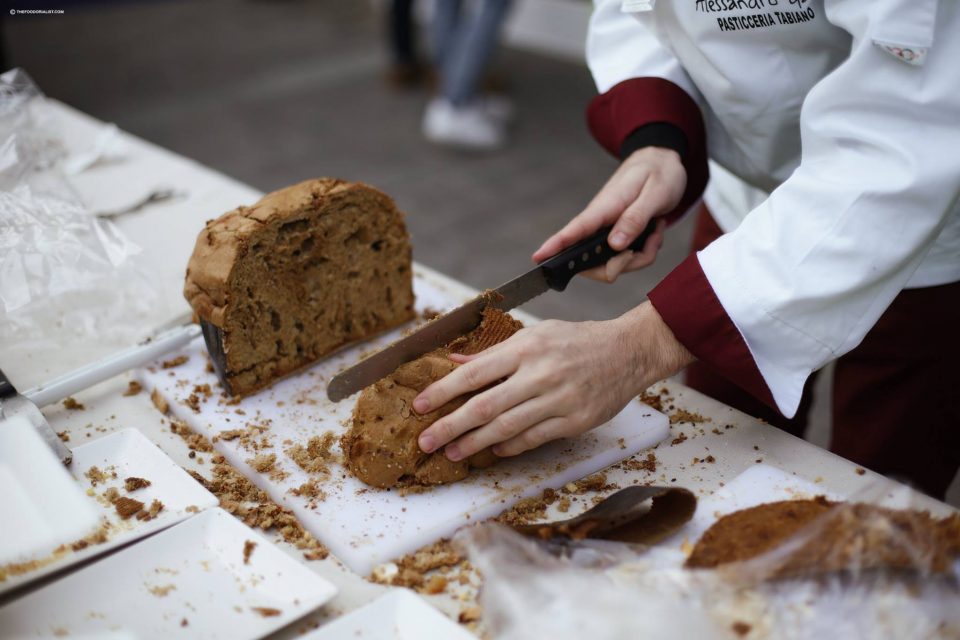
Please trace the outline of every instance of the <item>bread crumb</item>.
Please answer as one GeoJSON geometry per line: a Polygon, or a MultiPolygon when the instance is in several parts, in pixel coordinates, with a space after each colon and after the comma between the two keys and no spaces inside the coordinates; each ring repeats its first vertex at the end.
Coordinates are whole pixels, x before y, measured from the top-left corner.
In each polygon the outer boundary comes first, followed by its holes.
{"type": "Polygon", "coordinates": [[[203,435],[195,432],[185,423],[179,420],[171,419],[170,426],[171,432],[175,433],[183,439],[191,451],[209,452],[213,452],[213,446],[209,439],[203,435]]]}
{"type": "Polygon", "coordinates": [[[751,625],[745,622],[741,621],[735,621],[731,626],[732,631],[739,636],[744,636],[749,634],[752,629],[751,625]]]}
{"type": "Polygon", "coordinates": [[[330,474],[329,464],[336,461],[336,455],[331,449],[336,442],[336,435],[331,431],[327,431],[321,436],[315,436],[310,438],[305,446],[298,444],[294,445],[286,450],[287,455],[302,469],[309,473],[318,473],[326,475],[330,474]]]}
{"type": "Polygon", "coordinates": [[[69,431],[65,430],[64,431],[58,432],[57,433],[58,438],[62,441],[65,442],[69,442],[70,440],[70,436],[69,431]]]}
{"type": "Polygon", "coordinates": [[[482,609],[478,606],[474,606],[460,611],[458,618],[458,622],[462,624],[478,621],[481,617],[482,609]]]}
{"type": "Polygon", "coordinates": [[[638,400],[643,403],[648,405],[655,410],[664,413],[663,399],[660,395],[651,393],[647,390],[638,396],[638,400]]]}
{"type": "Polygon", "coordinates": [[[142,390],[142,386],[140,382],[136,380],[130,380],[128,384],[128,388],[123,392],[122,396],[133,396],[139,394],[142,390]]]}
{"type": "Polygon", "coordinates": [[[649,452],[645,459],[641,460],[634,456],[622,462],[621,466],[624,470],[633,471],[646,471],[653,474],[656,470],[658,461],[655,454],[653,452],[649,452]]]}
{"type": "Polygon", "coordinates": [[[448,582],[446,577],[439,575],[433,575],[426,583],[424,590],[425,594],[434,595],[442,593],[446,589],[448,582]]]}
{"type": "Polygon", "coordinates": [[[607,477],[605,473],[600,472],[584,478],[573,483],[568,483],[563,490],[566,493],[579,493],[585,491],[592,491],[596,492],[616,489],[620,489],[619,485],[611,483],[607,483],[607,477]]]}
{"type": "Polygon", "coordinates": [[[250,607],[251,610],[257,613],[263,617],[275,617],[281,615],[282,611],[279,609],[268,607],[250,607]]]}
{"type": "Polygon", "coordinates": [[[151,393],[150,397],[153,404],[163,415],[167,415],[169,410],[169,405],[165,398],[160,394],[159,390],[155,388],[151,393]]]}
{"type": "Polygon", "coordinates": [[[124,480],[124,487],[127,492],[131,492],[151,486],[152,483],[148,480],[140,477],[131,476],[124,480]]]}
{"type": "Polygon", "coordinates": [[[189,361],[189,356],[185,355],[180,355],[170,360],[162,361],[162,369],[168,369],[172,368],[177,367],[184,364],[189,361]]]}
{"type": "Polygon", "coordinates": [[[322,501],[327,498],[326,492],[321,489],[314,480],[311,480],[302,484],[298,487],[288,490],[293,495],[310,499],[322,501]]]}
{"type": "Polygon", "coordinates": [[[62,401],[63,406],[68,410],[85,410],[85,405],[84,405],[71,396],[69,396],[62,401]]]}
{"type": "Polygon", "coordinates": [[[116,511],[122,519],[127,520],[142,510],[144,506],[144,503],[129,497],[121,496],[112,501],[116,511]]]}
{"type": "Polygon", "coordinates": [[[694,424],[696,424],[713,421],[709,418],[707,418],[698,413],[688,411],[678,408],[668,417],[671,424],[684,422],[694,424]]]}
{"type": "Polygon", "coordinates": [[[688,438],[685,433],[681,432],[678,436],[671,441],[671,446],[677,445],[685,442],[688,438]]]}
{"type": "Polygon", "coordinates": [[[171,591],[176,590],[176,586],[172,584],[162,585],[151,587],[148,589],[150,593],[157,597],[164,597],[168,595],[171,591]]]}
{"type": "Polygon", "coordinates": [[[251,540],[247,540],[244,542],[243,553],[243,561],[245,565],[249,564],[251,555],[257,546],[256,542],[251,540]]]}
{"type": "Polygon", "coordinates": [[[396,571],[384,572],[376,571],[368,578],[372,581],[382,584],[412,588],[421,593],[437,594],[445,590],[449,582],[445,577],[442,582],[434,579],[443,576],[434,576],[428,579],[425,574],[431,571],[446,567],[453,567],[465,562],[465,558],[454,550],[449,539],[442,539],[437,542],[405,556],[396,561],[396,571]]]}
{"type": "Polygon", "coordinates": [[[103,471],[97,466],[93,465],[84,474],[88,479],[93,487],[95,487],[102,482],[106,482],[109,478],[108,474],[103,471]]]}
{"type": "Polygon", "coordinates": [[[270,471],[273,467],[276,461],[276,454],[260,454],[246,461],[249,464],[259,473],[265,473],[270,471]]]}
{"type": "Polygon", "coordinates": [[[155,498],[148,509],[140,511],[136,516],[137,520],[144,521],[149,521],[155,518],[164,508],[164,504],[155,498]]]}
{"type": "Polygon", "coordinates": [[[858,475],[863,475],[867,472],[864,468],[860,467],[856,467],[854,471],[858,475]]]}

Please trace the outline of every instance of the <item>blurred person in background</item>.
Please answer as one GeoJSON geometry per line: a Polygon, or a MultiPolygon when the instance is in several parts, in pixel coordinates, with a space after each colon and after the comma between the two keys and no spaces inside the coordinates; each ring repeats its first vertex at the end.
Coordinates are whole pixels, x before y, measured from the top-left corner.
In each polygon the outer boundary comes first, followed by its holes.
{"type": "Polygon", "coordinates": [[[506,127],[513,111],[512,105],[506,97],[482,94],[481,79],[498,41],[501,28],[512,0],[479,0],[471,15],[465,15],[462,0],[436,0],[432,26],[434,62],[439,74],[439,93],[427,104],[422,126],[425,137],[434,143],[476,150],[489,150],[501,147],[506,139],[506,127]]]}
{"type": "Polygon", "coordinates": [[[413,0],[391,0],[388,14],[388,33],[391,61],[387,76],[388,82],[398,88],[412,88],[417,87],[427,74],[417,50],[415,25],[413,19],[413,0]]]}

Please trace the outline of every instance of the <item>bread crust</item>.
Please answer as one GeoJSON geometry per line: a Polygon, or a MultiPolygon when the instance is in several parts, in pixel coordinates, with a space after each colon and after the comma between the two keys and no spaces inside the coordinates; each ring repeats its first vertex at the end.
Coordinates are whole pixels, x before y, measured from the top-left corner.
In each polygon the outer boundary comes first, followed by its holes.
{"type": "Polygon", "coordinates": [[[374,191],[395,207],[391,198],[364,183],[354,183],[334,178],[319,178],[304,181],[267,194],[252,206],[240,206],[215,219],[208,221],[198,237],[186,270],[184,296],[200,318],[222,328],[230,302],[229,280],[234,267],[245,255],[252,235],[268,224],[278,221],[302,217],[305,213],[323,207],[323,201],[353,189],[366,189],[374,191]]]}
{"type": "MultiPolygon", "coordinates": [[[[413,317],[412,275],[409,237],[401,214],[391,198],[366,184],[331,178],[319,178],[305,181],[270,193],[251,206],[241,206],[207,223],[199,235],[186,270],[184,295],[198,317],[224,331],[224,349],[227,353],[224,381],[227,392],[236,395],[247,395],[359,339],[365,339],[399,325],[413,317]],[[345,339],[302,355],[285,353],[278,344],[275,362],[251,372],[251,355],[238,355],[237,347],[249,348],[249,335],[242,339],[237,320],[249,316],[247,295],[243,290],[249,286],[243,275],[255,261],[258,249],[257,244],[280,228],[316,222],[328,215],[335,214],[350,219],[343,211],[360,207],[378,211],[381,228],[372,231],[387,231],[391,239],[391,260],[404,264],[405,274],[391,276],[391,302],[381,304],[392,307],[376,326],[353,328],[345,339]]],[[[264,273],[264,286],[271,286],[266,282],[276,274],[264,273]]],[[[344,322],[350,322],[350,312],[345,311],[344,322]]],[[[324,285],[314,285],[314,291],[325,289],[324,285]]],[[[295,273],[285,277],[299,278],[301,274],[295,273]]],[[[267,361],[268,357],[259,353],[258,358],[267,361]]],[[[386,254],[370,254],[387,258],[386,254]]]]}

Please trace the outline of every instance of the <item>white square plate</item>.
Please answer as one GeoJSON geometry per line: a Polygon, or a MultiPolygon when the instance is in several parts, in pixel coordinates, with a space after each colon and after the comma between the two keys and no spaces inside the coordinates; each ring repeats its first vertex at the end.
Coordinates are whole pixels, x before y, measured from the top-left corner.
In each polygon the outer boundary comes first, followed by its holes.
{"type": "Polygon", "coordinates": [[[302,640],[341,640],[349,638],[362,638],[366,640],[476,640],[474,636],[445,616],[419,596],[406,589],[397,589],[387,593],[376,600],[304,636],[302,640]]]}
{"type": "Polygon", "coordinates": [[[0,594],[49,574],[170,526],[218,504],[218,500],[168,457],[152,442],[136,429],[126,429],[73,448],[73,461],[70,468],[79,493],[101,522],[107,524],[106,541],[75,550],[70,545],[78,541],[84,534],[62,541],[66,548],[43,558],[29,571],[8,575],[5,580],[0,580],[0,594]],[[152,520],[121,519],[112,505],[101,497],[109,487],[116,487],[122,495],[136,499],[149,506],[154,499],[160,500],[165,507],[152,520]],[[125,478],[132,476],[140,477],[151,481],[150,486],[127,494],[123,487],[125,478]],[[109,477],[94,487],[86,474],[94,465],[109,477]]]}
{"type": "Polygon", "coordinates": [[[0,623],[4,638],[121,635],[140,639],[184,637],[237,639],[260,638],[288,624],[330,600],[336,593],[336,588],[220,508],[215,508],[129,547],[1,608],[0,623]],[[256,544],[246,564],[244,549],[248,541],[256,544]]]}
{"type": "Polygon", "coordinates": [[[5,523],[0,529],[0,575],[11,564],[35,561],[53,553],[56,548],[95,532],[99,524],[99,511],[87,498],[58,458],[43,440],[29,421],[22,416],[0,421],[0,513],[5,514],[5,523]]]}

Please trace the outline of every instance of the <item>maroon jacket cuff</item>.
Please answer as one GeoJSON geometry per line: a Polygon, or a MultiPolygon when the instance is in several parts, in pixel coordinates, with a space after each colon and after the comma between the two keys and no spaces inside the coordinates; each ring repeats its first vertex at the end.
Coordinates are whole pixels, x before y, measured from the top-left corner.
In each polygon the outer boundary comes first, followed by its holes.
{"type": "Polygon", "coordinates": [[[649,293],[649,300],[676,337],[695,357],[718,373],[776,410],[778,409],[771,392],[763,378],[742,335],[727,314],[708,281],[695,254],[689,256],[649,293]]]}
{"type": "Polygon", "coordinates": [[[696,102],[679,86],[667,80],[657,77],[643,77],[625,80],[592,100],[587,110],[588,127],[595,139],[608,151],[618,158],[622,143],[634,131],[647,124],[661,122],[672,124],[682,131],[686,139],[686,151],[684,163],[687,173],[687,183],[685,192],[678,206],[666,216],[669,224],[684,214],[702,195],[708,179],[707,155],[705,129],[702,114],[696,102]]]}

